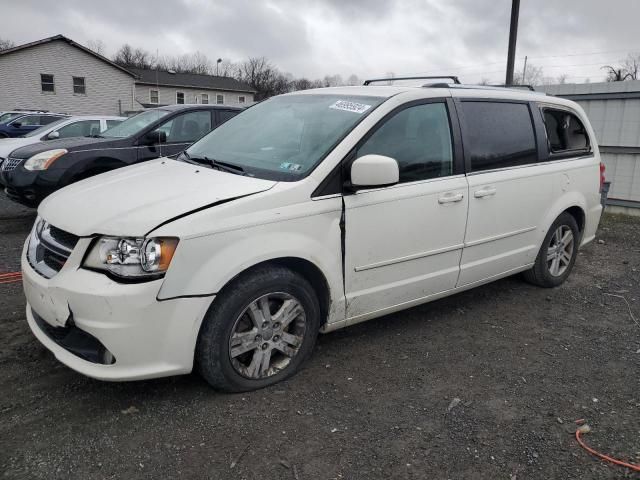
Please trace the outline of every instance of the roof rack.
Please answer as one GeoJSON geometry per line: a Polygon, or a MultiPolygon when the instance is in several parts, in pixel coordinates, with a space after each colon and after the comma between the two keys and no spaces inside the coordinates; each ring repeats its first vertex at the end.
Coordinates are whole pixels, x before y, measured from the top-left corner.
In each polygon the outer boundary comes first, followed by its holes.
{"type": "Polygon", "coordinates": [[[392,77],[384,78],[368,79],[364,81],[363,85],[366,86],[370,85],[371,83],[384,82],[390,82],[400,80],[422,80],[445,79],[450,79],[456,84],[461,84],[457,76],[450,76],[446,75],[444,76],[423,76],[401,77],[392,77]]]}
{"type": "Polygon", "coordinates": [[[492,85],[490,86],[506,88],[527,89],[531,91],[536,91],[534,87],[532,85],[526,84],[500,84],[496,85],[492,85]]]}

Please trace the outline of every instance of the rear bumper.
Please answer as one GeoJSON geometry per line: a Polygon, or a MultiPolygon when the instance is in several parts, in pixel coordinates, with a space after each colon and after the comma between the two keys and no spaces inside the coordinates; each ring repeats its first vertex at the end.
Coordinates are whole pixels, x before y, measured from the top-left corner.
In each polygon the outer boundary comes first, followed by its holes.
{"type": "MultiPolygon", "coordinates": [[[[114,381],[143,379],[188,373],[192,370],[196,341],[201,322],[211,302],[211,297],[177,299],[164,301],[155,300],[162,280],[138,284],[120,284],[109,279],[104,275],[67,265],[51,279],[44,278],[32,269],[23,253],[22,260],[23,284],[27,302],[26,315],[29,326],[36,337],[59,361],[78,372],[97,379],[114,381]]],[[[71,256],[68,263],[73,263],[71,256]]]]}

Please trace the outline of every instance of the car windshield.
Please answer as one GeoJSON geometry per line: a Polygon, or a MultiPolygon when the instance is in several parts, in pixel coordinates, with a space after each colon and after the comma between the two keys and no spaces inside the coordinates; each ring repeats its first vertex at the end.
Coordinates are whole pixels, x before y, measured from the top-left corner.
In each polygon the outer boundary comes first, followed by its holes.
{"type": "Polygon", "coordinates": [[[160,109],[155,109],[153,110],[148,110],[140,113],[101,133],[100,135],[104,137],[109,137],[122,138],[131,136],[136,134],[154,122],[167,115],[171,112],[160,109]]]}
{"type": "Polygon", "coordinates": [[[51,130],[56,128],[56,127],[69,121],[68,117],[58,120],[43,126],[22,136],[25,137],[36,137],[42,135],[51,130]]]}
{"type": "Polygon", "coordinates": [[[190,158],[218,161],[238,169],[248,175],[274,180],[294,181],[306,176],[352,128],[385,99],[381,97],[324,94],[297,94],[275,97],[253,106],[223,124],[186,150],[190,158]]]}
{"type": "Polygon", "coordinates": [[[19,116],[24,115],[23,111],[19,113],[15,112],[7,112],[0,115],[0,123],[5,123],[19,116]]]}

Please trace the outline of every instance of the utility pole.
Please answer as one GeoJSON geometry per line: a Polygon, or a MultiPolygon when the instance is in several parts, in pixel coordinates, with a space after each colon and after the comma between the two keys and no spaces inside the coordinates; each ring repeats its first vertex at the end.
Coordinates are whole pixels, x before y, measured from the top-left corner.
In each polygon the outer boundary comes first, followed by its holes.
{"type": "Polygon", "coordinates": [[[516,46],[519,12],[520,0],[512,0],[510,27],[507,64],[505,85],[509,85],[513,84],[513,78],[516,46]]]}
{"type": "Polygon", "coordinates": [[[526,76],[527,60],[527,56],[525,56],[524,63],[522,79],[521,83],[524,85],[526,82],[525,83],[526,76]]]}

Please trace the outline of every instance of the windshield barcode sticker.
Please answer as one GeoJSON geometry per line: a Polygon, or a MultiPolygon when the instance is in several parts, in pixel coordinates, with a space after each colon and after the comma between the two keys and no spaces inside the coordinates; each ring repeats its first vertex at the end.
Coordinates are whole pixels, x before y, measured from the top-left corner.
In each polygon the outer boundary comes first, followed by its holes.
{"type": "Polygon", "coordinates": [[[356,113],[361,114],[368,110],[372,105],[363,104],[349,101],[342,100],[338,100],[328,108],[330,108],[338,110],[342,110],[356,113]]]}

